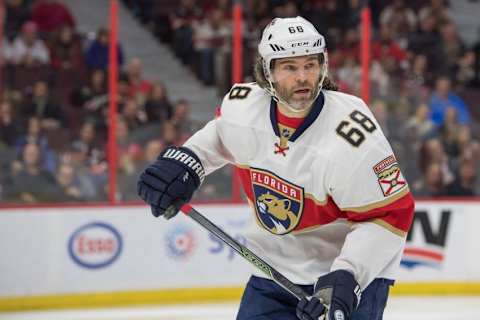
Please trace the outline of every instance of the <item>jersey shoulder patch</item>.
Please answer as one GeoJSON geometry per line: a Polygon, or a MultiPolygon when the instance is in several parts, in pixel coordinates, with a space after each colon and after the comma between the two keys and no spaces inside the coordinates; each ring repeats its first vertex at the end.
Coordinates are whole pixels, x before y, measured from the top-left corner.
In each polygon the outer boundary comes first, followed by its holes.
{"type": "Polygon", "coordinates": [[[407,182],[403,176],[398,163],[394,155],[392,154],[374,165],[372,169],[377,177],[380,188],[384,196],[388,197],[407,187],[407,182]]]}

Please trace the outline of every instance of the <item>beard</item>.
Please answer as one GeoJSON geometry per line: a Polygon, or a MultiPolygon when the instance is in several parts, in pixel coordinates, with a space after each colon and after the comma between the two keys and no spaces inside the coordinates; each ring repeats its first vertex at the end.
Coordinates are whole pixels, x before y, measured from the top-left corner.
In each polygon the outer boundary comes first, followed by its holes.
{"type": "Polygon", "coordinates": [[[277,94],[279,98],[287,103],[293,109],[297,111],[301,111],[306,109],[310,107],[316,98],[318,93],[319,89],[318,85],[320,80],[318,80],[313,84],[306,82],[302,83],[298,83],[294,88],[290,89],[280,85],[277,83],[275,87],[277,94]],[[300,94],[295,92],[300,89],[308,89],[308,93],[300,94]]]}

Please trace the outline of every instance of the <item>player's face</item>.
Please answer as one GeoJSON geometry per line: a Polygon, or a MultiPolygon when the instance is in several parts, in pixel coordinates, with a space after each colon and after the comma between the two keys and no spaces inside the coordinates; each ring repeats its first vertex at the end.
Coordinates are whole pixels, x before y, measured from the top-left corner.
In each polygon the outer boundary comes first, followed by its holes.
{"type": "Polygon", "coordinates": [[[320,80],[321,67],[317,55],[310,55],[291,58],[284,58],[276,60],[274,65],[273,76],[275,83],[275,88],[278,95],[293,108],[297,110],[303,110],[310,107],[317,94],[318,88],[318,84],[320,80]]]}

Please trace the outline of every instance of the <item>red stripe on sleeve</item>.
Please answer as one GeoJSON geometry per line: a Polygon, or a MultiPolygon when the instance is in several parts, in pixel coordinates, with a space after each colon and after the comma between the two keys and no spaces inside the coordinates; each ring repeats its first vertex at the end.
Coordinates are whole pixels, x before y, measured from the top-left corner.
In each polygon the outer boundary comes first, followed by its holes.
{"type": "Polygon", "coordinates": [[[410,192],[401,198],[385,206],[360,213],[348,211],[347,214],[348,220],[356,222],[360,222],[375,219],[380,219],[397,229],[408,232],[412,223],[414,214],[414,199],[410,192]]]}

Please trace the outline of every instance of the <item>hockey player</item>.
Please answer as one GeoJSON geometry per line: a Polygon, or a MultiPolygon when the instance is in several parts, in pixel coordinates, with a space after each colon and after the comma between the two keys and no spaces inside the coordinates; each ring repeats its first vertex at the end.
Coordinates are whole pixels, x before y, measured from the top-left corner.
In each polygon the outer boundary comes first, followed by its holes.
{"type": "Polygon", "coordinates": [[[206,175],[228,163],[235,165],[239,169],[243,186],[257,223],[247,236],[249,248],[269,261],[277,270],[311,294],[310,298],[299,301],[270,280],[259,274],[252,275],[244,291],[237,319],[307,320],[318,319],[325,314],[329,320],[381,320],[391,284],[400,262],[407,232],[413,217],[414,201],[391,148],[369,109],[361,99],[339,92],[327,76],[327,55],[324,37],[305,19],[298,17],[273,20],[265,29],[258,48],[259,58],[255,68],[256,83],[236,84],[225,97],[216,118],[195,134],[181,147],[167,147],[139,177],[138,194],[150,205],[155,216],[160,216],[172,205],[177,208],[190,200],[206,175]],[[319,302],[319,298],[326,302],[327,308],[319,302]]]}

